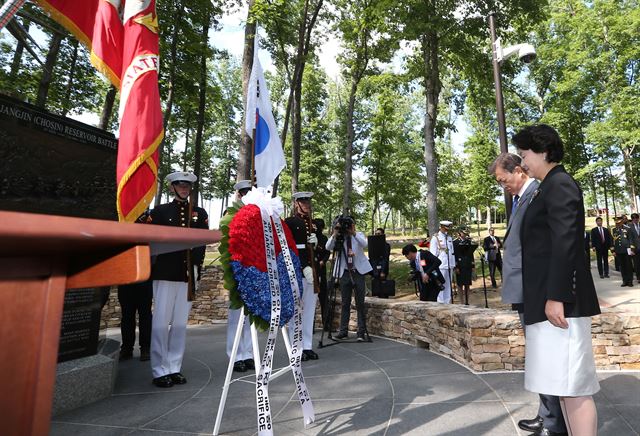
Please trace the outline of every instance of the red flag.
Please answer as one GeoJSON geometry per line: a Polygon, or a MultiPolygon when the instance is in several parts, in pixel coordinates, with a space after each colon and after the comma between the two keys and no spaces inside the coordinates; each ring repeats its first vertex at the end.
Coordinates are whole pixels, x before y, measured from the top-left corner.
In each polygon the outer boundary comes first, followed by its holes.
{"type": "Polygon", "coordinates": [[[158,157],[158,147],[164,135],[158,85],[159,51],[158,23],[154,0],[37,0],[39,4],[51,14],[52,18],[64,26],[91,50],[91,61],[120,91],[120,128],[116,175],[117,185],[117,210],[120,221],[133,222],[147,207],[155,195],[158,157]],[[123,19],[119,15],[119,10],[123,10],[123,19]]]}
{"type": "Polygon", "coordinates": [[[159,46],[158,23],[155,7],[155,0],[130,0],[125,3],[123,20],[122,79],[120,98],[120,132],[117,165],[117,207],[120,220],[132,222],[146,209],[156,192],[156,185],[158,157],[158,147],[164,135],[163,122],[158,84],[159,56],[159,46]]]}
{"type": "Polygon", "coordinates": [[[36,0],[42,7],[49,12],[53,19],[61,24],[79,40],[87,46],[91,52],[91,62],[99,71],[105,75],[116,88],[120,88],[120,79],[122,67],[122,54],[123,34],[122,23],[118,13],[120,0],[83,0],[80,4],[72,0],[36,0]]]}

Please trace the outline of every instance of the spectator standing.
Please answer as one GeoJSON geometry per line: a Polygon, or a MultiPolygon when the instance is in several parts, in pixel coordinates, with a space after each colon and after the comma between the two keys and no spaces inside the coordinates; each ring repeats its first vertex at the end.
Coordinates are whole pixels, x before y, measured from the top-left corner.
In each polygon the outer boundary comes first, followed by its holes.
{"type": "Polygon", "coordinates": [[[493,288],[497,288],[497,284],[495,276],[496,269],[499,271],[502,277],[502,259],[501,252],[502,244],[499,238],[495,236],[495,228],[489,228],[489,235],[483,239],[483,250],[485,251],[486,259],[489,265],[490,276],[493,288]]]}
{"type": "Polygon", "coordinates": [[[632,261],[634,269],[639,284],[640,282],[640,215],[637,213],[631,213],[631,223],[628,223],[628,226],[633,237],[635,249],[634,250],[634,256],[632,256],[632,261]]]}
{"type": "Polygon", "coordinates": [[[600,278],[609,278],[609,266],[608,261],[609,251],[613,245],[613,241],[611,233],[607,227],[603,227],[603,221],[601,217],[596,217],[596,226],[591,231],[591,245],[596,254],[597,266],[600,278]]]}

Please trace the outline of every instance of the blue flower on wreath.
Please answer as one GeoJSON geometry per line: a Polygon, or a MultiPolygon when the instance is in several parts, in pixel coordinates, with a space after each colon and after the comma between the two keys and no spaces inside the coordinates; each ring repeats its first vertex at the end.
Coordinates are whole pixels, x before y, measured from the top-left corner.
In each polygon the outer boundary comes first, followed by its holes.
{"type": "MultiPolygon", "coordinates": [[[[237,283],[237,289],[243,301],[249,312],[260,317],[267,322],[271,322],[271,294],[267,272],[263,272],[252,266],[243,266],[239,261],[231,261],[230,265],[232,269],[234,277],[237,283]]],[[[281,306],[280,321],[280,327],[284,326],[293,317],[294,311],[294,304],[293,293],[291,287],[283,254],[281,252],[276,258],[279,278],[281,306]]],[[[297,255],[290,251],[295,270],[300,271],[300,262],[297,255]]],[[[297,276],[298,287],[301,294],[303,289],[301,275],[297,276]]]]}

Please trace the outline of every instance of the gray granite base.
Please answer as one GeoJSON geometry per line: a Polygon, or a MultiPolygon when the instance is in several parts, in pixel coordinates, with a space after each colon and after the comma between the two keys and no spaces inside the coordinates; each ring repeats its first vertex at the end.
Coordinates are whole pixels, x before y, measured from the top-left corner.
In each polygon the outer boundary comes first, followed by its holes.
{"type": "Polygon", "coordinates": [[[120,342],[110,339],[105,339],[99,347],[98,354],[61,363],[57,365],[56,378],[53,402],[52,415],[55,416],[108,397],[112,394],[118,367],[118,351],[120,346],[120,342]]]}

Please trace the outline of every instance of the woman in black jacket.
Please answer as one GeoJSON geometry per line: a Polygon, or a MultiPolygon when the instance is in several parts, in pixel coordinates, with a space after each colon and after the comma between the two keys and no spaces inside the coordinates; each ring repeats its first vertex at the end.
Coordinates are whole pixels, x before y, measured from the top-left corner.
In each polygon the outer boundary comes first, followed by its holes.
{"type": "Polygon", "coordinates": [[[592,395],[599,390],[591,342],[591,316],[599,314],[600,310],[592,277],[586,266],[584,246],[584,207],[581,189],[559,163],[563,156],[563,144],[558,134],[552,127],[541,124],[524,128],[512,138],[520,154],[530,176],[540,180],[540,186],[534,193],[525,214],[521,228],[524,305],[524,317],[526,329],[525,388],[530,391],[560,397],[569,434],[584,436],[597,435],[597,413],[592,395]]]}

